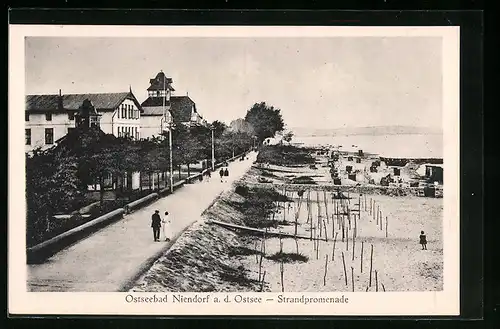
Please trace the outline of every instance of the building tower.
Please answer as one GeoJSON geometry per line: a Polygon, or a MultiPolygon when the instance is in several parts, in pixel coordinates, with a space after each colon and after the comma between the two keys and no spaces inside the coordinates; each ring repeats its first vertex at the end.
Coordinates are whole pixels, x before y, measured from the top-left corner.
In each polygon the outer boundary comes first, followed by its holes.
{"type": "Polygon", "coordinates": [[[75,124],[77,128],[84,128],[82,129],[93,127],[100,127],[100,121],[101,115],[96,111],[95,107],[89,99],[85,99],[80,107],[78,112],[75,115],[75,124]]]}

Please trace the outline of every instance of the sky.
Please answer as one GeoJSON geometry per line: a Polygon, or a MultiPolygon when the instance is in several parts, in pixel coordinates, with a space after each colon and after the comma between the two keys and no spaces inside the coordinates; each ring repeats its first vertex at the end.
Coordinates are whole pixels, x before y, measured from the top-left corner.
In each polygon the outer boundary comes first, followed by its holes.
{"type": "Polygon", "coordinates": [[[30,37],[26,40],[26,94],[41,94],[72,93],[113,92],[128,91],[130,86],[140,102],[147,98],[148,82],[161,70],[173,79],[174,95],[189,95],[196,103],[197,109],[207,121],[220,120],[226,122],[245,116],[246,112],[254,103],[263,101],[279,109],[288,128],[299,127],[326,129],[331,128],[397,125],[442,128],[442,42],[440,37],[362,37],[246,38],[146,38],[30,37]]]}

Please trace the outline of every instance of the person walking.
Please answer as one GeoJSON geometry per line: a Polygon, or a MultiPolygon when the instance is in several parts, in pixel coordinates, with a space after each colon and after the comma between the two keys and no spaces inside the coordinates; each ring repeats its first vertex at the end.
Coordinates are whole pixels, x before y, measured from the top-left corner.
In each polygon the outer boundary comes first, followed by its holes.
{"type": "Polygon", "coordinates": [[[159,241],[160,237],[161,220],[158,209],[154,211],[156,212],[152,215],[152,219],[151,226],[153,229],[154,241],[157,242],[159,241]]]}
{"type": "Polygon", "coordinates": [[[211,177],[211,170],[212,169],[208,168],[206,174],[207,172],[207,182],[209,182],[211,177]]]}
{"type": "Polygon", "coordinates": [[[420,243],[422,246],[422,250],[427,250],[427,243],[426,234],[425,236],[424,231],[421,231],[421,233],[419,237],[420,239],[420,243]]]}
{"type": "Polygon", "coordinates": [[[224,169],[222,167],[219,171],[219,175],[220,175],[221,182],[223,182],[224,173],[224,169]]]}
{"type": "Polygon", "coordinates": [[[171,219],[170,221],[168,210],[167,212],[166,210],[164,219],[162,220],[163,228],[163,235],[165,239],[165,241],[170,241],[171,239],[171,219]]]}
{"type": "Polygon", "coordinates": [[[225,179],[227,183],[228,180],[229,172],[227,167],[226,166],[224,173],[225,179]]]}

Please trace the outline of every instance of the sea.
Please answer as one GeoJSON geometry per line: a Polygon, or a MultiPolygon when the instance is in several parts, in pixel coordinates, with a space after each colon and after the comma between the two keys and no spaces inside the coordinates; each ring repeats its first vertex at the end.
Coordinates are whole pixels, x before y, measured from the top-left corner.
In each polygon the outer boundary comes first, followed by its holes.
{"type": "Polygon", "coordinates": [[[365,153],[370,153],[377,154],[382,157],[395,158],[443,158],[443,134],[401,134],[379,135],[359,135],[342,135],[332,136],[302,135],[294,136],[292,143],[300,143],[305,146],[340,146],[341,151],[355,152],[362,149],[365,153]]]}

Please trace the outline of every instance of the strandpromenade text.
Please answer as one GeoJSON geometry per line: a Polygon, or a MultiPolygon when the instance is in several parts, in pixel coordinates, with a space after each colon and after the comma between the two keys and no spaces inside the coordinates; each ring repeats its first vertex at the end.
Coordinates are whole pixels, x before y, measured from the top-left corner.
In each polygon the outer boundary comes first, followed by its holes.
{"type": "Polygon", "coordinates": [[[133,294],[127,294],[124,300],[128,303],[147,303],[151,304],[162,303],[189,304],[227,303],[244,304],[257,304],[273,302],[283,304],[323,304],[327,303],[338,304],[345,304],[349,303],[349,299],[343,295],[333,297],[329,296],[309,297],[305,295],[302,295],[298,297],[287,297],[281,294],[273,298],[268,297],[240,295],[238,294],[233,296],[225,295],[197,294],[193,296],[185,296],[181,294],[154,294],[150,296],[137,296],[133,294]]]}

